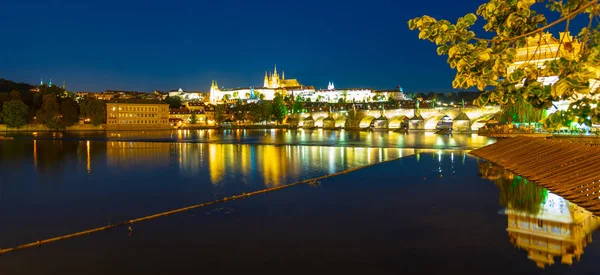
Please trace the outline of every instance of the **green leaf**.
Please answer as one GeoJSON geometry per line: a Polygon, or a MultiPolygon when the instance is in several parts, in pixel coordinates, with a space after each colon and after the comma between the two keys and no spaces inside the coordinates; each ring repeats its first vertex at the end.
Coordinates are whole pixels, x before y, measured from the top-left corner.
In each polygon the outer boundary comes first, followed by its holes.
{"type": "Polygon", "coordinates": [[[470,14],[465,15],[464,20],[469,24],[467,25],[472,25],[476,22],[477,18],[478,17],[474,14],[472,13],[468,13],[470,14]]]}

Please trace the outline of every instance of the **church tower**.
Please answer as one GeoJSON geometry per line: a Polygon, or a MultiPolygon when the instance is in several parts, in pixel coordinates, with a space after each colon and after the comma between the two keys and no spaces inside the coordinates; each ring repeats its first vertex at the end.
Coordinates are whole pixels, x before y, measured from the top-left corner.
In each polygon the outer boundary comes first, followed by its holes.
{"type": "Polygon", "coordinates": [[[272,88],[279,88],[280,85],[279,80],[279,74],[278,76],[276,66],[275,64],[272,80],[272,88]]]}
{"type": "Polygon", "coordinates": [[[269,85],[269,80],[268,76],[267,71],[265,71],[264,82],[263,87],[268,87],[269,85]]]}

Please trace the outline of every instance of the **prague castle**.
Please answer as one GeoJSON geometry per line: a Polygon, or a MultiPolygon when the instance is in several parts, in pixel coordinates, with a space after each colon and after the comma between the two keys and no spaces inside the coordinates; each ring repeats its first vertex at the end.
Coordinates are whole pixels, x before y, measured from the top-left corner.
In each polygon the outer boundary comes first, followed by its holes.
{"type": "Polygon", "coordinates": [[[286,80],[285,77],[285,72],[282,72],[282,75],[280,79],[279,74],[278,76],[276,65],[275,65],[273,73],[269,73],[265,72],[263,87],[268,88],[275,88],[298,87],[302,87],[296,79],[290,79],[286,80]]]}
{"type": "Polygon", "coordinates": [[[336,89],[332,81],[328,83],[327,89],[316,90],[313,86],[305,86],[299,83],[297,79],[285,79],[284,71],[280,76],[275,65],[273,72],[265,72],[262,87],[254,87],[227,89],[219,87],[218,82],[213,80],[211,84],[209,103],[216,104],[241,100],[272,100],[276,94],[281,94],[295,98],[299,97],[308,102],[324,102],[337,103],[341,101],[346,102],[379,102],[388,101],[391,97],[395,100],[401,100],[405,99],[401,90],[393,91],[385,91],[377,92],[372,89],[359,88],[349,89],[336,89]]]}

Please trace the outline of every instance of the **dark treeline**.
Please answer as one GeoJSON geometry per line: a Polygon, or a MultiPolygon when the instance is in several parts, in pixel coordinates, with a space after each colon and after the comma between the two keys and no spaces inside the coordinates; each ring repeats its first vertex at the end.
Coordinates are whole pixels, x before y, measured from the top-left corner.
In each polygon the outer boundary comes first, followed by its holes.
{"type": "Polygon", "coordinates": [[[96,99],[88,98],[77,101],[72,93],[69,93],[62,87],[54,85],[43,85],[37,86],[0,79],[0,122],[5,124],[10,128],[20,127],[26,124],[45,124],[48,128],[55,129],[63,129],[79,122],[82,117],[88,118],[93,124],[98,125],[104,121],[105,113],[104,102],[96,99]]]}

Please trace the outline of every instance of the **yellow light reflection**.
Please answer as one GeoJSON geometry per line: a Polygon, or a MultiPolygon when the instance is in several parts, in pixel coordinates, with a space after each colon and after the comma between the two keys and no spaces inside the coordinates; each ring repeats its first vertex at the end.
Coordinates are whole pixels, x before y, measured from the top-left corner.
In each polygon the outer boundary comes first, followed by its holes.
{"type": "Polygon", "coordinates": [[[91,163],[90,146],[90,141],[87,141],[86,144],[87,160],[87,173],[90,174],[91,172],[91,163]]]}

